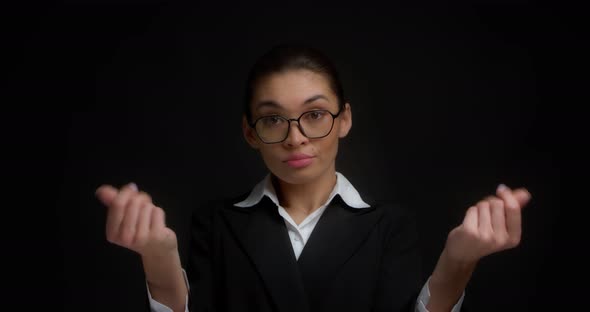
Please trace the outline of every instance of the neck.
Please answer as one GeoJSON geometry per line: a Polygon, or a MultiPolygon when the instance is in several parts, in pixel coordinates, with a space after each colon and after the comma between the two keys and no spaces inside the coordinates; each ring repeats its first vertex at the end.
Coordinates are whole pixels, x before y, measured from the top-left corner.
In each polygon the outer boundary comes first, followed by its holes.
{"type": "Polygon", "coordinates": [[[334,166],[309,183],[301,184],[290,184],[275,178],[274,183],[281,206],[290,212],[292,211],[301,214],[308,215],[317,209],[326,202],[333,189],[336,184],[336,175],[334,166]]]}

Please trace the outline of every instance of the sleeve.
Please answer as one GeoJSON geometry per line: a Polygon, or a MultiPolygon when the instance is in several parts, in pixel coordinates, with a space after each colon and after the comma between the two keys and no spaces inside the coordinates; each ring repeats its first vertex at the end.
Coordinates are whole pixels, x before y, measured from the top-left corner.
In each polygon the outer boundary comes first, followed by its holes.
{"type": "MultiPolygon", "coordinates": [[[[216,206],[214,202],[210,202],[194,209],[191,216],[190,231],[190,243],[188,246],[188,262],[186,268],[183,272],[188,291],[188,295],[186,299],[185,312],[192,311],[203,311],[212,312],[216,311],[214,307],[213,286],[213,263],[212,259],[213,251],[213,223],[214,213],[216,206]]],[[[170,308],[156,301],[152,298],[148,287],[148,296],[150,312],[173,312],[170,308]]]]}
{"type": "Polygon", "coordinates": [[[418,235],[415,214],[403,206],[382,203],[381,207],[383,215],[377,229],[381,238],[382,244],[379,268],[379,277],[377,281],[374,312],[390,312],[395,311],[414,312],[423,279],[418,235]]]}
{"type": "MultiPolygon", "coordinates": [[[[152,298],[147,281],[146,279],[146,286],[149,303],[150,309],[151,312],[173,312],[172,309],[165,305],[164,305],[157,301],[152,298]]],[[[182,270],[185,282],[190,293],[190,287],[186,273],[184,269],[182,270]]],[[[188,296],[187,294],[185,305],[185,312],[189,312],[188,307],[188,296]]]]}
{"type": "MultiPolygon", "coordinates": [[[[428,304],[430,297],[430,293],[428,285],[429,278],[425,284],[424,285],[418,297],[418,299],[416,303],[416,307],[415,311],[418,312],[430,312],[426,309],[426,305],[428,304]]],[[[465,293],[464,291],[462,295],[456,304],[454,306],[451,311],[452,312],[457,312],[461,311],[461,307],[464,299],[465,293]]]]}

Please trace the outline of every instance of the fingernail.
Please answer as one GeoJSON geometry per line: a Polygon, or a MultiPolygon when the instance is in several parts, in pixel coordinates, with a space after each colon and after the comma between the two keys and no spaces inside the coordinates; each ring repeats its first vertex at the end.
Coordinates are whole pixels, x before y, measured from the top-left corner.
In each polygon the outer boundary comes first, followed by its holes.
{"type": "Polygon", "coordinates": [[[499,184],[497,188],[497,192],[502,192],[506,190],[507,188],[508,187],[504,184],[499,184]]]}
{"type": "Polygon", "coordinates": [[[129,186],[132,190],[137,191],[138,191],[138,188],[136,184],[132,182],[132,183],[129,184],[129,186]]]}

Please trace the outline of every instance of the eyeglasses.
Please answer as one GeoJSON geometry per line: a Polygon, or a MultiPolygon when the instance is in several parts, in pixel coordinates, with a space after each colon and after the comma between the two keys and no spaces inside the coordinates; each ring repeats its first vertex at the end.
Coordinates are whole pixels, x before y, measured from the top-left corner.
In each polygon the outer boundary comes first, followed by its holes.
{"type": "Polygon", "coordinates": [[[279,115],[274,115],[264,116],[257,119],[249,125],[256,130],[255,131],[262,142],[269,144],[279,143],[284,141],[288,137],[291,121],[297,121],[299,131],[308,138],[313,139],[323,138],[330,134],[334,123],[334,119],[339,116],[341,109],[335,115],[327,110],[315,110],[304,112],[296,119],[288,119],[279,115]]]}

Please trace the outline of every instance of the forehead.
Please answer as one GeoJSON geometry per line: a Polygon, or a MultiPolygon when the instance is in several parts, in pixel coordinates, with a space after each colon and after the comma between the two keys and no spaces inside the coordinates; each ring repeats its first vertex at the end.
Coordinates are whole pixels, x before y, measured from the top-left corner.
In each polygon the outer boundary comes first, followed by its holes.
{"type": "Polygon", "coordinates": [[[318,95],[322,95],[327,98],[327,102],[332,102],[336,103],[336,96],[330,87],[328,79],[322,75],[308,70],[289,70],[289,71],[271,74],[258,81],[255,87],[252,100],[253,109],[256,110],[261,103],[271,101],[276,103],[286,109],[291,109],[296,108],[304,104],[304,102],[310,98],[318,95]]]}

